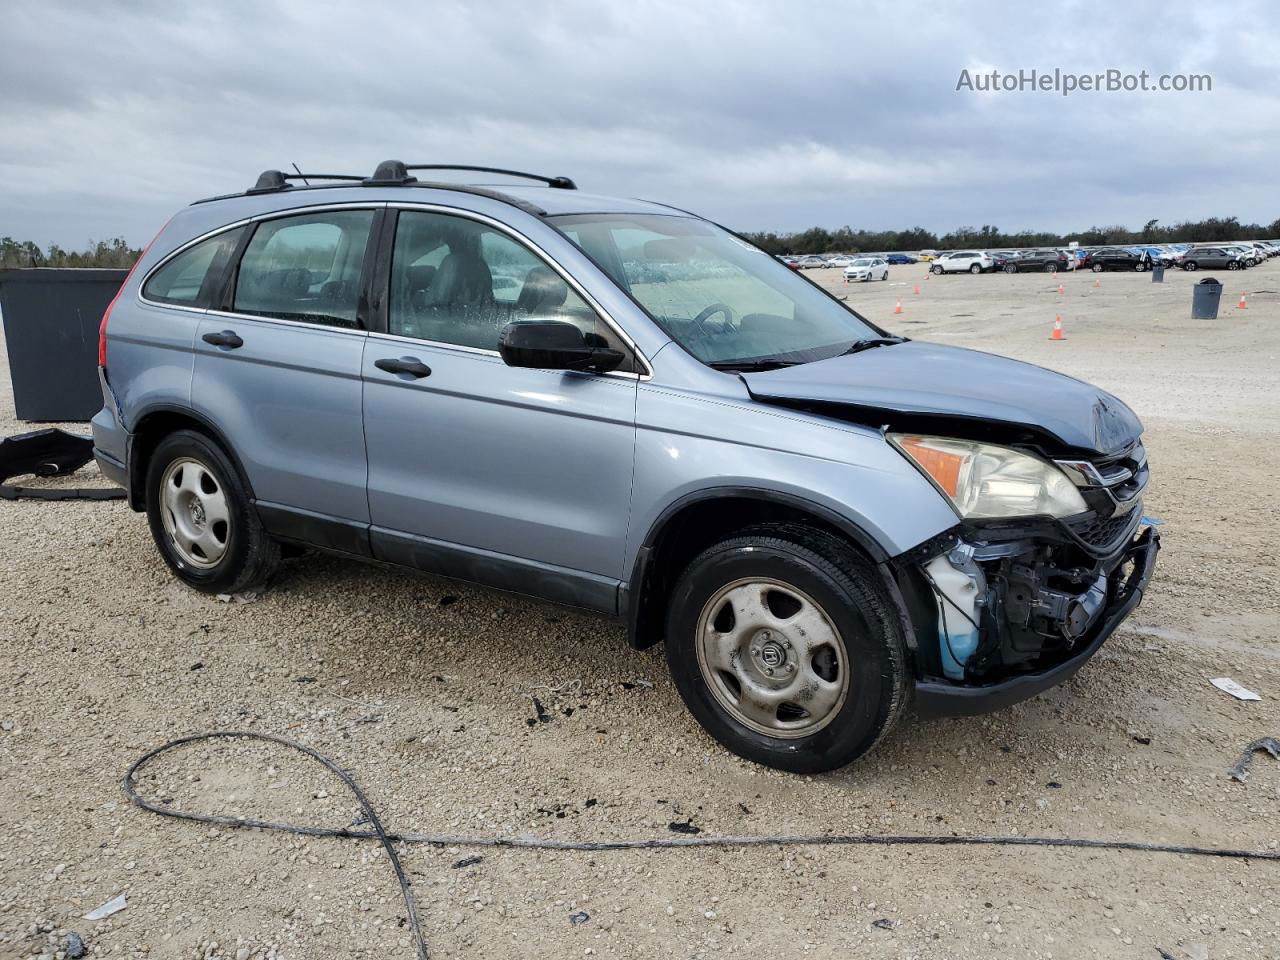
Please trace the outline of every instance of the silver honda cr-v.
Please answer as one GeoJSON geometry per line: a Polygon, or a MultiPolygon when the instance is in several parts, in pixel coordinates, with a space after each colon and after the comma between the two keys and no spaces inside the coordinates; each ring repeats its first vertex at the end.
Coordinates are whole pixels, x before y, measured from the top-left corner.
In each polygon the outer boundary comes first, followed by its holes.
{"type": "Polygon", "coordinates": [[[463,167],[536,186],[480,186],[427,180],[428,167],[389,161],[368,177],[295,177],[268,170],[248,192],[197,202],[176,215],[146,250],[103,319],[100,361],[105,406],[92,423],[99,465],[147,516],[160,553],[178,578],[204,592],[239,592],[267,580],[289,544],[411,567],[620,617],[637,648],[662,642],[682,698],[709,733],[740,756],[787,770],[813,772],[839,767],[870,750],[911,703],[921,715],[977,713],[1026,698],[1073,675],[1136,606],[1152,573],[1159,539],[1142,524],[1141,494],[1149,477],[1138,418],[1118,399],[1076,379],[993,355],[894,337],[742,238],[700,217],[660,204],[581,194],[570,180],[463,167]]]}

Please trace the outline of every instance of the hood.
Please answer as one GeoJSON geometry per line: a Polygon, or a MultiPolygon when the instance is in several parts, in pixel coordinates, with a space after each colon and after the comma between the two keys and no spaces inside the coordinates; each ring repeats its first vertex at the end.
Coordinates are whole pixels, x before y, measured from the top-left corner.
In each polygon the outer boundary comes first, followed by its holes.
{"type": "Polygon", "coordinates": [[[1139,438],[1143,427],[1137,416],[1118,398],[1087,383],[1038,366],[974,350],[913,341],[775,370],[741,374],[753,399],[842,417],[872,426],[931,433],[1006,444],[1030,444],[1055,457],[1072,451],[1103,457],[1124,451],[1139,438]]]}

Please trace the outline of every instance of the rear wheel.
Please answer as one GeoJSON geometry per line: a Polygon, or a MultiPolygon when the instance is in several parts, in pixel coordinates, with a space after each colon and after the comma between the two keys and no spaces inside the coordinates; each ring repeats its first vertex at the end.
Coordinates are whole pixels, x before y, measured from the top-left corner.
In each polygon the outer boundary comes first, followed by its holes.
{"type": "Polygon", "coordinates": [[[1045,272],[1052,273],[1056,273],[1058,268],[1056,264],[1052,263],[1045,264],[1045,272]]]}
{"type": "Polygon", "coordinates": [[[1010,263],[1005,265],[1003,269],[1006,274],[1014,274],[1018,271],[1016,265],[1010,263]]]}
{"type": "Polygon", "coordinates": [[[262,584],[274,573],[280,558],[279,546],[263,529],[239,472],[221,447],[206,435],[192,430],[180,430],[162,440],[150,457],[146,489],[147,514],[153,538],[170,569],[189,586],[207,593],[237,593],[262,584]]]}
{"type": "Polygon", "coordinates": [[[770,525],[749,529],[706,550],[689,564],[675,587],[668,613],[666,654],[676,686],[692,714],[715,739],[739,756],[765,765],[794,772],[817,773],[841,767],[870,751],[899,718],[907,699],[906,659],[901,627],[874,569],[844,542],[829,534],[800,525],[770,525]]]}
{"type": "Polygon", "coordinates": [[[941,265],[934,264],[930,269],[931,273],[936,275],[940,275],[943,273],[943,269],[941,265]]]}
{"type": "Polygon", "coordinates": [[[1228,264],[1228,270],[1239,270],[1241,267],[1240,263],[1236,261],[1230,261],[1228,264]]]}
{"type": "Polygon", "coordinates": [[[1198,264],[1194,260],[1190,260],[1185,262],[1184,269],[1190,271],[1194,271],[1198,269],[1198,264]]]}
{"type": "Polygon", "coordinates": [[[1104,268],[1101,263],[1094,263],[1091,268],[1093,272],[1098,273],[1102,272],[1104,268]]]}

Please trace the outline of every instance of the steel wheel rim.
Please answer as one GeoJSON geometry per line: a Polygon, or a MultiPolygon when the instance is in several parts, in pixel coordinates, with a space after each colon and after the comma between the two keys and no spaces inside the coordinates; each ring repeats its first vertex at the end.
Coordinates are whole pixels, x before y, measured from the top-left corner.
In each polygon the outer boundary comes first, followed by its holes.
{"type": "Polygon", "coordinates": [[[162,522],[168,542],[182,563],[198,569],[209,569],[217,565],[225,555],[231,532],[230,512],[223,485],[209,467],[195,459],[183,457],[172,461],[165,470],[160,483],[160,505],[162,522]]]}
{"type": "Polygon", "coordinates": [[[725,585],[706,602],[699,617],[695,644],[702,678],[718,703],[739,723],[769,737],[791,739],[809,736],[826,727],[840,712],[846,702],[851,684],[848,660],[840,634],[823,608],[804,592],[791,585],[768,578],[744,578],[725,585]]]}

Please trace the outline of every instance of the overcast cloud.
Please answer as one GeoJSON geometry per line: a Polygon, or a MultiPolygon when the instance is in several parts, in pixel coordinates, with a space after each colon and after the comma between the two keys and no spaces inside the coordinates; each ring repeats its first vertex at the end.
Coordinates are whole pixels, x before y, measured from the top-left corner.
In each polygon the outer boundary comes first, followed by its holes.
{"type": "Polygon", "coordinates": [[[298,163],[304,171],[369,173],[380,158],[505,166],[572,176],[584,190],[664,200],[742,229],[921,226],[941,232],[961,225],[1059,229],[1224,215],[1268,223],[1280,215],[1280,30],[1270,3],[957,4],[783,3],[418,2],[343,4],[295,1],[80,3],[6,3],[0,20],[0,235],[73,246],[117,235],[144,244],[175,208],[200,197],[247,188],[262,169],[298,163]],[[1053,70],[1211,74],[1208,93],[976,93],[955,91],[960,71],[1053,70]]]}

